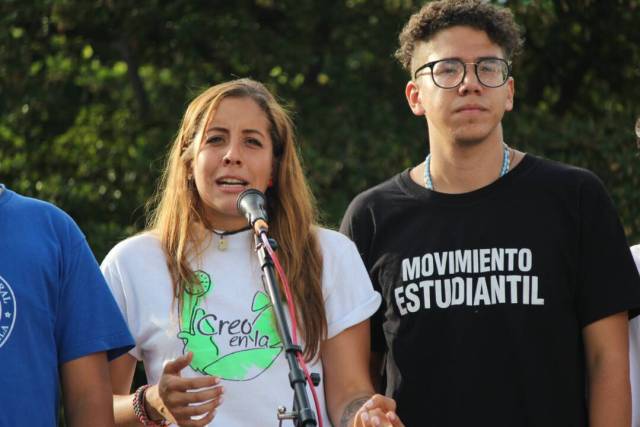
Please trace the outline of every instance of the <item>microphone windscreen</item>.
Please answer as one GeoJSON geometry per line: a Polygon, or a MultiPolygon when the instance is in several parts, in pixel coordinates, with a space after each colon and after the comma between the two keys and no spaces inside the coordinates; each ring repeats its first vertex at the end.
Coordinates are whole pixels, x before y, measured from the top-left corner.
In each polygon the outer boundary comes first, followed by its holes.
{"type": "Polygon", "coordinates": [[[246,190],[239,194],[236,204],[238,210],[247,220],[249,224],[253,227],[256,221],[261,219],[266,222],[269,220],[266,212],[266,199],[264,194],[258,190],[252,188],[246,190]]]}

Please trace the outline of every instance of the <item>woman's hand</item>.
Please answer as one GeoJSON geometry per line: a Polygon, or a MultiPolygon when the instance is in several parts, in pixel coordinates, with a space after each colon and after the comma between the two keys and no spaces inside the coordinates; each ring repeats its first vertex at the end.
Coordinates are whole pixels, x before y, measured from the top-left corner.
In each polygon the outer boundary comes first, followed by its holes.
{"type": "Polygon", "coordinates": [[[395,412],[396,408],[396,404],[394,400],[388,397],[379,394],[375,394],[366,402],[362,406],[357,412],[354,421],[354,427],[405,427],[395,412]]]}
{"type": "Polygon", "coordinates": [[[328,411],[333,424],[337,427],[404,427],[395,412],[396,404],[394,400],[379,394],[375,394],[369,373],[369,321],[366,320],[348,328],[337,335],[323,342],[321,357],[324,369],[324,387],[328,411]]]}
{"type": "Polygon", "coordinates": [[[209,376],[194,378],[181,378],[181,372],[191,361],[193,354],[190,352],[169,362],[165,365],[159,382],[156,386],[149,389],[145,395],[148,406],[148,415],[155,419],[162,417],[182,427],[203,427],[213,420],[217,407],[222,403],[224,390],[222,386],[216,386],[219,382],[219,378],[209,376]],[[201,417],[196,419],[191,417],[201,417]]]}

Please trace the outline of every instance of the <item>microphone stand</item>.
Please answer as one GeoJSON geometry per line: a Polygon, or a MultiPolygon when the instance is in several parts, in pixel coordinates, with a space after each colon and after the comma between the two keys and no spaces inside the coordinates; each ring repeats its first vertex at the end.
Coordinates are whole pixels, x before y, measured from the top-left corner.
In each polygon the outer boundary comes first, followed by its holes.
{"type": "MultiPolygon", "coordinates": [[[[301,347],[292,343],[289,324],[285,316],[285,311],[281,301],[280,292],[275,280],[273,261],[258,234],[254,234],[255,246],[263,274],[262,276],[274,309],[278,329],[283,342],[286,357],[289,367],[289,379],[290,385],[294,391],[294,399],[292,413],[286,413],[286,408],[279,406],[277,416],[281,425],[283,420],[289,419],[293,420],[296,427],[314,427],[318,425],[306,393],[306,378],[301,368],[296,355],[302,351],[301,347]]],[[[272,239],[268,239],[274,252],[277,248],[277,243],[272,239]]],[[[312,381],[316,382],[319,378],[312,374],[312,381]]],[[[261,234],[267,234],[263,230],[261,234]]]]}

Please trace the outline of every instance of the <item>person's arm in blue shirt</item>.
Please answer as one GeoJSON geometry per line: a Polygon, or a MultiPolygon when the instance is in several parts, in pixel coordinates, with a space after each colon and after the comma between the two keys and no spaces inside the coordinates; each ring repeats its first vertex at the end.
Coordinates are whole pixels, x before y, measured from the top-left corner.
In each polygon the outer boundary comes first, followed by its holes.
{"type": "Polygon", "coordinates": [[[85,426],[100,427],[114,427],[114,421],[111,386],[106,352],[98,352],[71,360],[62,364],[60,370],[65,419],[67,427],[81,427],[85,426]]]}

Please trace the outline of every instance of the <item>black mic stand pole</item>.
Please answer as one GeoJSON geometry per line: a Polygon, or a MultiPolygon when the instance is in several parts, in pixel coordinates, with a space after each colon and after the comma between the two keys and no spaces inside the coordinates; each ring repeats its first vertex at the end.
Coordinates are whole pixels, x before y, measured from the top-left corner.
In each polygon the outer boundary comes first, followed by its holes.
{"type": "MultiPolygon", "coordinates": [[[[289,381],[294,393],[294,401],[291,413],[285,413],[286,409],[278,408],[278,419],[292,419],[296,427],[314,427],[318,425],[306,393],[306,378],[295,354],[302,352],[300,345],[294,345],[291,338],[290,329],[281,300],[279,289],[275,280],[273,260],[259,237],[256,233],[255,238],[256,249],[263,274],[262,276],[274,309],[278,329],[283,342],[286,357],[289,367],[289,381]]],[[[277,242],[272,239],[268,239],[274,252],[277,248],[277,242]]],[[[266,232],[260,232],[266,236],[266,232]]]]}

